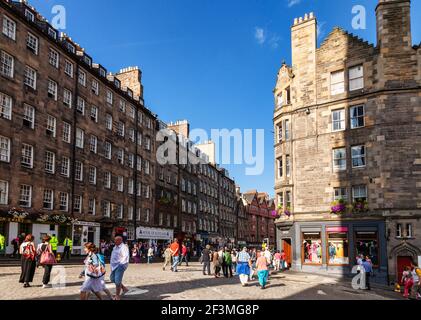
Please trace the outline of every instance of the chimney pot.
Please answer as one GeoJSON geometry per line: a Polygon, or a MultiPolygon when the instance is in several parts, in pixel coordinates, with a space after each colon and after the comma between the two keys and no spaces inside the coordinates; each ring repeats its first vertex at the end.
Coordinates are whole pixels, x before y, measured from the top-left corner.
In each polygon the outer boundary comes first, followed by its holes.
{"type": "Polygon", "coordinates": [[[304,17],[304,20],[307,21],[308,19],[308,14],[306,13],[304,17]]]}
{"type": "Polygon", "coordinates": [[[303,22],[303,18],[301,17],[299,17],[299,23],[302,23],[303,22]]]}
{"type": "Polygon", "coordinates": [[[298,18],[294,18],[294,25],[298,24],[298,18]]]}

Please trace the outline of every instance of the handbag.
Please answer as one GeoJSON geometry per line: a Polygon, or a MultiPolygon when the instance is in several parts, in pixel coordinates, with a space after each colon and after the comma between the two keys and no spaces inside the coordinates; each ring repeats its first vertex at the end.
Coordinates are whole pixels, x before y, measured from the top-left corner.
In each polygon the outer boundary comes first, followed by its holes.
{"type": "Polygon", "coordinates": [[[41,254],[39,265],[53,265],[57,264],[57,262],[54,255],[50,250],[50,248],[48,245],[47,247],[41,254]]]}

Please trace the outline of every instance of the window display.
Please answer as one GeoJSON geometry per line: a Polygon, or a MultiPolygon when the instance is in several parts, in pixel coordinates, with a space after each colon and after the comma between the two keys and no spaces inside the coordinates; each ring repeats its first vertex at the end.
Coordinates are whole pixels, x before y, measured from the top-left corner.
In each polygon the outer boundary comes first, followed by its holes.
{"type": "Polygon", "coordinates": [[[327,230],[328,240],[328,247],[327,251],[328,255],[328,264],[333,265],[349,265],[349,251],[348,232],[348,228],[340,227],[335,227],[329,228],[328,226],[327,230]]]}
{"type": "Polygon", "coordinates": [[[321,233],[319,232],[316,232],[312,233],[303,233],[303,259],[304,259],[303,263],[306,264],[322,264],[322,248],[321,233]]]}
{"type": "Polygon", "coordinates": [[[364,257],[368,256],[371,260],[373,265],[378,266],[379,264],[378,249],[378,236],[376,230],[371,232],[356,232],[356,245],[355,243],[356,250],[356,255],[364,255],[364,257]]]}

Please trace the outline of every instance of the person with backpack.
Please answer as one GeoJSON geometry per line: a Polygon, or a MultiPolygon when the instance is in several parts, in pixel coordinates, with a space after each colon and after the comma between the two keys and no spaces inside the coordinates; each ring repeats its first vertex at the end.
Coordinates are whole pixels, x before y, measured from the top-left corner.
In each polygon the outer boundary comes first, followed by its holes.
{"type": "Polygon", "coordinates": [[[33,242],[34,238],[32,234],[28,234],[25,238],[23,243],[21,244],[19,252],[21,255],[21,273],[19,281],[20,283],[24,283],[24,288],[31,287],[29,283],[33,281],[34,276],[36,267],[36,251],[35,246],[33,242]]]}
{"type": "Polygon", "coordinates": [[[80,300],[87,300],[89,292],[93,292],[97,296],[99,300],[103,300],[102,299],[100,292],[103,291],[103,285],[102,281],[105,274],[105,264],[101,263],[100,257],[97,254],[97,249],[94,244],[89,242],[84,245],[84,250],[87,256],[84,262],[85,266],[84,275],[86,277],[80,290],[80,300]]]}
{"type": "Polygon", "coordinates": [[[232,266],[232,261],[231,252],[230,250],[226,248],[225,250],[223,260],[224,258],[223,269],[224,278],[233,277],[232,266]]]}
{"type": "Polygon", "coordinates": [[[50,281],[51,269],[52,271],[53,265],[57,263],[56,262],[50,243],[50,239],[51,239],[48,235],[44,235],[42,239],[42,243],[38,245],[37,250],[38,264],[44,267],[44,273],[42,282],[43,284],[42,288],[48,288],[48,285],[50,281]]]}
{"type": "Polygon", "coordinates": [[[411,295],[414,299],[419,300],[421,299],[420,288],[421,290],[421,270],[416,263],[412,262],[411,264],[411,268],[414,281],[411,292],[411,295]]]}

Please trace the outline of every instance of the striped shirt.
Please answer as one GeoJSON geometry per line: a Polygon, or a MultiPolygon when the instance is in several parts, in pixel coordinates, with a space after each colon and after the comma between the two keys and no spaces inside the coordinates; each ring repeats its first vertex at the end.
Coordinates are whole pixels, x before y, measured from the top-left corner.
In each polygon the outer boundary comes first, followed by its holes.
{"type": "Polygon", "coordinates": [[[250,254],[249,256],[248,252],[242,251],[238,253],[238,259],[237,257],[238,262],[248,262],[250,259],[250,254]]]}

